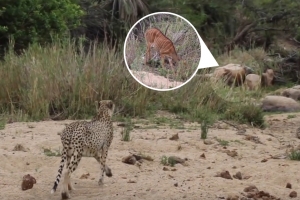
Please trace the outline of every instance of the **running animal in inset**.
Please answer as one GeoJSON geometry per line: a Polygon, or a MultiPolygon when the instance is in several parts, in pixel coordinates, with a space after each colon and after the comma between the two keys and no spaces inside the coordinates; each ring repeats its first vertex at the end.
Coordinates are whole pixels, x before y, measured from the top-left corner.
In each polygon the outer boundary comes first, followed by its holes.
{"type": "Polygon", "coordinates": [[[150,28],[145,31],[144,35],[146,42],[147,47],[146,51],[145,60],[145,64],[147,64],[150,58],[150,52],[151,48],[153,48],[159,53],[161,61],[161,64],[164,68],[164,62],[165,58],[167,58],[172,68],[180,61],[180,57],[178,56],[175,48],[172,41],[163,34],[159,29],[155,28],[150,28]]]}

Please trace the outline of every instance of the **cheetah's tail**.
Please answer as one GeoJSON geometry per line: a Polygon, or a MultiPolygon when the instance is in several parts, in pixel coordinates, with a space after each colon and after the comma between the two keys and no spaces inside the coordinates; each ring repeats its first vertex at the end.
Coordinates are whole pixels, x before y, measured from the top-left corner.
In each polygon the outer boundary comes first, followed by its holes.
{"type": "Polygon", "coordinates": [[[53,194],[56,190],[61,178],[62,173],[66,159],[67,159],[67,148],[64,148],[61,159],[61,162],[58,170],[58,174],[54,183],[54,185],[51,191],[51,194],[53,194]]]}

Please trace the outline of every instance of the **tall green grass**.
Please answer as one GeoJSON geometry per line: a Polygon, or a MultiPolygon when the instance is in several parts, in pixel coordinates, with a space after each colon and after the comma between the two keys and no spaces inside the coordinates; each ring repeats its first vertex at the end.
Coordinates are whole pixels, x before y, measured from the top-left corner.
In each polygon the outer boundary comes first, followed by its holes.
{"type": "MultiPolygon", "coordinates": [[[[158,110],[167,110],[181,115],[184,119],[198,122],[205,121],[211,123],[220,117],[224,116],[225,111],[231,108],[229,104],[216,95],[210,85],[210,82],[204,82],[195,76],[189,83],[174,91],[162,92],[154,91],[146,88],[139,84],[129,73],[125,65],[122,52],[114,48],[110,48],[106,43],[96,44],[96,43],[91,46],[89,51],[85,51],[82,42],[76,43],[71,40],[62,40],[43,47],[37,44],[32,45],[20,56],[15,55],[11,50],[6,55],[4,60],[0,64],[0,108],[2,113],[18,116],[22,115],[31,120],[39,120],[47,118],[60,119],[85,119],[94,114],[94,100],[109,99],[114,100],[117,105],[117,116],[134,117],[146,117],[158,110]]],[[[240,114],[234,116],[242,117],[240,114]]],[[[256,116],[261,117],[260,113],[256,116]]]]}

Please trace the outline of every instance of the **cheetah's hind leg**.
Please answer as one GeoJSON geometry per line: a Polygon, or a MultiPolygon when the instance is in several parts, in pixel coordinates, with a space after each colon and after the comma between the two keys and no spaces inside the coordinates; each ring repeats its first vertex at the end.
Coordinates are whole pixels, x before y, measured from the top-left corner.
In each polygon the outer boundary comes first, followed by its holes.
{"type": "MultiPolygon", "coordinates": [[[[71,158],[70,154],[71,156],[73,153],[72,149],[69,149],[68,153],[67,162],[67,169],[70,164],[71,158]]],[[[72,191],[76,190],[74,186],[71,182],[71,180],[69,180],[68,183],[68,190],[72,191]]]]}
{"type": "Polygon", "coordinates": [[[67,170],[65,173],[64,177],[63,186],[61,193],[61,195],[62,199],[66,199],[70,198],[69,190],[70,188],[74,190],[74,187],[72,187],[71,180],[71,175],[76,169],[77,168],[80,161],[82,157],[82,155],[79,150],[80,149],[75,149],[72,156],[71,157],[68,161],[67,170]]]}
{"type": "Polygon", "coordinates": [[[104,146],[101,151],[99,151],[97,155],[96,154],[95,158],[98,162],[100,165],[100,170],[101,172],[100,177],[98,183],[100,186],[103,185],[104,173],[105,172],[108,177],[111,177],[112,176],[110,168],[106,165],[106,159],[108,152],[108,147],[104,146]]]}
{"type": "Polygon", "coordinates": [[[105,173],[107,177],[113,177],[111,176],[113,175],[111,170],[106,164],[105,166],[105,173]]]}

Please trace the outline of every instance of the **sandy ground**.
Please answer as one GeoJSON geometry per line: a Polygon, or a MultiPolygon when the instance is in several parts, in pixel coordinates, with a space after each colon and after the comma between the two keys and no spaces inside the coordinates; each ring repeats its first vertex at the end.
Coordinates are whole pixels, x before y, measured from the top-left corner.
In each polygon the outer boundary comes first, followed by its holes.
{"type": "MultiPolygon", "coordinates": [[[[71,193],[71,198],[75,200],[90,199],[114,200],[157,199],[175,200],[184,199],[195,200],[204,199],[226,199],[229,194],[235,194],[241,196],[245,187],[253,184],[260,190],[268,192],[272,195],[284,199],[290,199],[289,195],[292,190],[298,192],[298,197],[294,199],[300,199],[300,162],[284,159],[284,155],[289,146],[299,146],[300,140],[294,136],[300,122],[300,113],[288,119],[288,114],[280,114],[268,116],[269,127],[263,131],[247,126],[245,134],[239,134],[234,127],[223,122],[219,122],[209,129],[208,138],[214,144],[206,145],[200,138],[200,128],[198,124],[192,123],[185,123],[179,126],[170,126],[166,124],[152,124],[146,121],[140,121],[131,133],[132,140],[128,142],[121,141],[121,127],[115,121],[115,136],[109,154],[107,162],[112,170],[113,177],[109,178],[105,176],[103,187],[98,186],[97,182],[99,177],[99,164],[92,158],[83,158],[79,166],[72,176],[72,180],[75,184],[76,190],[71,193]],[[154,161],[144,160],[140,166],[122,163],[122,158],[130,153],[140,153],[154,157],[154,161]],[[163,155],[170,156],[176,156],[188,159],[185,165],[177,164],[173,167],[167,166],[168,171],[164,171],[160,160],[163,155]],[[225,179],[214,175],[224,170],[228,170],[231,175],[241,172],[243,179],[225,179]],[[257,136],[261,143],[245,139],[246,135],[257,136]],[[225,140],[229,142],[227,149],[219,143],[217,139],[225,140]],[[238,153],[236,157],[227,155],[226,150],[234,150],[238,153]],[[177,141],[169,139],[172,135],[178,133],[179,137],[177,141]],[[87,179],[79,179],[82,175],[87,173],[91,174],[87,179]],[[285,188],[288,182],[292,184],[292,189],[285,188]],[[205,158],[200,157],[204,152],[205,158]],[[267,162],[260,162],[265,158],[267,162]]],[[[6,125],[5,129],[0,131],[0,175],[1,179],[0,194],[0,200],[23,199],[29,200],[39,199],[60,199],[61,181],[55,194],[50,194],[57,172],[60,161],[60,157],[45,155],[43,148],[50,148],[54,150],[61,149],[60,139],[57,132],[62,130],[69,121],[42,121],[44,122],[12,123],[6,125]],[[37,181],[33,188],[25,191],[21,190],[22,177],[27,174],[31,174],[37,181]],[[27,152],[12,150],[18,143],[29,149],[27,152]]],[[[173,115],[166,115],[170,120],[177,123],[180,119],[175,119],[173,115]]]]}
{"type": "Polygon", "coordinates": [[[156,75],[156,74],[144,71],[135,71],[133,70],[131,71],[135,77],[143,83],[150,87],[160,89],[167,89],[175,87],[183,84],[183,82],[175,81],[171,81],[168,79],[162,76],[156,75]]]}

